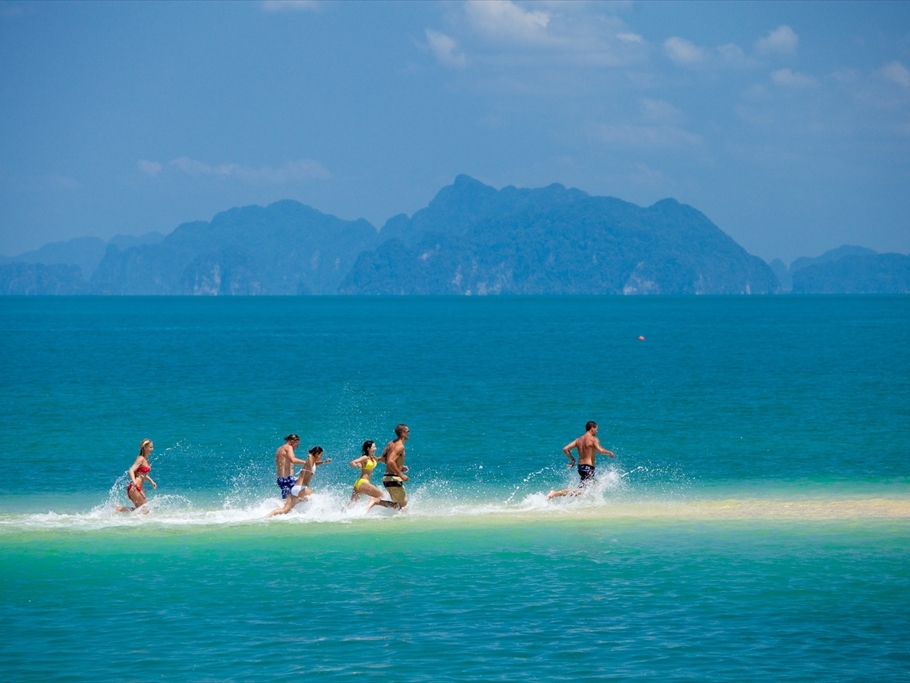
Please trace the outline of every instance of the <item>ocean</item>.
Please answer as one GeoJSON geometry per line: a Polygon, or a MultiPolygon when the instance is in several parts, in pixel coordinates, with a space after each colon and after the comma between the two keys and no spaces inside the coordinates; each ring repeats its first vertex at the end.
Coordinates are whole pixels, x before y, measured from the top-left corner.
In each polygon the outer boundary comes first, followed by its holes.
{"type": "Polygon", "coordinates": [[[344,298],[2,297],[0,312],[0,674],[4,681],[236,681],[349,680],[358,674],[407,681],[768,681],[908,681],[910,669],[910,297],[776,297],[344,298]],[[409,506],[401,513],[348,502],[357,471],[348,465],[367,438],[384,446],[397,423],[408,423],[409,506]],[[300,452],[319,444],[331,460],[313,478],[314,497],[285,516],[264,519],[280,503],[273,454],[292,431],[303,437],[300,452]],[[598,457],[596,484],[583,495],[546,501],[547,491],[577,485],[561,447],[582,434],[588,419],[599,422],[599,441],[617,457],[598,457]],[[126,473],[145,437],[155,443],[148,514],[113,512],[126,501],[126,473]]]}

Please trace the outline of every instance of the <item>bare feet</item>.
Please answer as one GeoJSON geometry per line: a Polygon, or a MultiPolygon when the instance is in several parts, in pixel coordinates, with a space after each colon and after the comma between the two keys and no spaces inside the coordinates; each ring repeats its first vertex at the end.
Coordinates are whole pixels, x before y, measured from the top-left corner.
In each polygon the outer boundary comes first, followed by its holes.
{"type": "Polygon", "coordinates": [[[575,488],[577,489],[552,490],[547,494],[546,500],[548,501],[554,498],[559,497],[567,496],[574,497],[580,495],[584,492],[584,488],[575,488]]]}

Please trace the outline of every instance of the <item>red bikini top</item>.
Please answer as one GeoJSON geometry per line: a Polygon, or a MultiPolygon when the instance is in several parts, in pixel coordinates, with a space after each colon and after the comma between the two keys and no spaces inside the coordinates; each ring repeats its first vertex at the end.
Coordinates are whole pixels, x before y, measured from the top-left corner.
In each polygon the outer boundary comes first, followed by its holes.
{"type": "Polygon", "coordinates": [[[137,468],[137,471],[143,473],[147,473],[151,471],[151,467],[149,466],[141,466],[137,468]]]}

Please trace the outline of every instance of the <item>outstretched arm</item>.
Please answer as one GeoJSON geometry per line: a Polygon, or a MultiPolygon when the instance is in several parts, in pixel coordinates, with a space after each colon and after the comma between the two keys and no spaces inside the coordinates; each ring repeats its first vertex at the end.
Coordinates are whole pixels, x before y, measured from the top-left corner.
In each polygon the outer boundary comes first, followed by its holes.
{"type": "Polygon", "coordinates": [[[281,452],[279,457],[285,460],[291,464],[305,464],[308,460],[299,458],[292,452],[294,451],[289,452],[286,450],[281,452]]]}
{"type": "Polygon", "coordinates": [[[607,455],[612,458],[615,456],[613,452],[603,448],[602,447],[598,439],[597,440],[595,436],[594,443],[595,447],[598,453],[603,455],[607,455]]]}

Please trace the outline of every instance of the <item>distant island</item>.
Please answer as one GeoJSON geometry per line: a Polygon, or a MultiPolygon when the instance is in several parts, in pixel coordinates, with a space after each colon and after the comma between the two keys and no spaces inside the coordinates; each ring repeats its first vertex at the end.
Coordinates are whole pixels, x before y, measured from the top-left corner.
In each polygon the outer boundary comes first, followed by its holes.
{"type": "Polygon", "coordinates": [[[556,184],[540,189],[493,188],[462,174],[413,216],[395,215],[379,230],[365,220],[346,221],[291,200],[232,209],[218,214],[209,222],[183,223],[168,235],[120,236],[108,242],[89,237],[52,244],[19,256],[0,260],[0,295],[662,295],[817,293],[910,293],[910,256],[877,253],[858,247],[842,247],[816,259],[797,259],[789,268],[777,260],[770,265],[749,254],[698,210],[669,198],[645,208],[615,198],[594,196],[556,184]]]}
{"type": "Polygon", "coordinates": [[[800,294],[877,294],[890,293],[905,294],[910,293],[910,257],[899,254],[879,254],[870,249],[852,245],[844,245],[838,248],[830,250],[815,258],[802,257],[797,259],[788,267],[776,258],[770,265],[781,283],[782,291],[800,294]]]}

